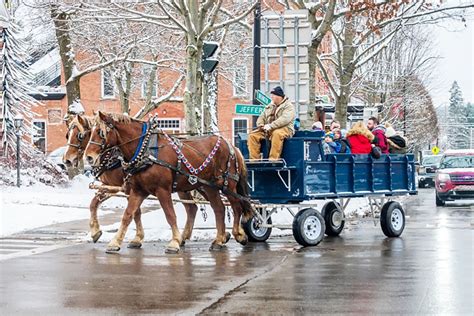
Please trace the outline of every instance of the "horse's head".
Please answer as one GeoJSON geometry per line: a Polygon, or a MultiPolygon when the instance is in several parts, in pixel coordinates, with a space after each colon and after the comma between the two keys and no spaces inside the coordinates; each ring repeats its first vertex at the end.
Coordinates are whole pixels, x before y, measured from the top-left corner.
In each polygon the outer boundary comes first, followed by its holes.
{"type": "Polygon", "coordinates": [[[86,147],[90,137],[90,131],[92,123],[88,118],[81,115],[75,115],[74,117],[66,122],[68,129],[66,136],[68,141],[67,145],[68,145],[67,149],[63,156],[63,162],[69,167],[77,167],[79,160],[83,158],[84,149],[86,147]]]}
{"type": "Polygon", "coordinates": [[[88,143],[85,149],[84,156],[85,160],[92,166],[98,166],[100,162],[99,161],[101,154],[108,149],[119,144],[118,136],[117,131],[115,127],[116,122],[112,115],[105,113],[99,112],[95,116],[95,120],[90,133],[90,138],[88,143]]]}

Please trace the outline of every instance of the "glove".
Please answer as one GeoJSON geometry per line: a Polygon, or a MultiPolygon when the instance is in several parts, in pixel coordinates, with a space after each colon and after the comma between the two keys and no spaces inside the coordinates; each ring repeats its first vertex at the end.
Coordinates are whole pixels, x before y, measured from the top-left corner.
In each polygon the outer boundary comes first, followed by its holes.
{"type": "Polygon", "coordinates": [[[265,132],[269,132],[271,129],[271,125],[269,124],[265,124],[263,128],[265,132]]]}

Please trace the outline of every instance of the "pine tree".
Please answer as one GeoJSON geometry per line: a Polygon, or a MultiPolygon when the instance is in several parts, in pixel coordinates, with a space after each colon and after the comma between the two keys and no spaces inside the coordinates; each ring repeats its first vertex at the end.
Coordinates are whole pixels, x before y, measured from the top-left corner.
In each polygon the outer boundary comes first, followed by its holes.
{"type": "Polygon", "coordinates": [[[467,126],[468,122],[467,113],[467,108],[465,104],[462,96],[462,92],[457,82],[454,81],[450,90],[449,108],[448,129],[448,141],[450,149],[466,149],[470,147],[470,132],[467,126]]]}
{"type": "Polygon", "coordinates": [[[2,43],[1,59],[0,63],[2,84],[2,98],[1,111],[3,136],[1,140],[1,145],[6,156],[12,156],[16,153],[14,149],[16,145],[16,132],[14,124],[14,119],[17,115],[21,115],[24,119],[22,127],[20,131],[23,136],[21,141],[22,149],[22,154],[29,156],[35,155],[36,151],[32,145],[28,138],[32,130],[32,121],[34,114],[31,108],[40,104],[27,93],[33,91],[29,85],[32,81],[33,77],[29,70],[26,61],[28,55],[26,51],[27,45],[25,40],[21,35],[20,31],[21,27],[17,23],[13,15],[9,15],[6,10],[3,10],[0,20],[2,43]]]}

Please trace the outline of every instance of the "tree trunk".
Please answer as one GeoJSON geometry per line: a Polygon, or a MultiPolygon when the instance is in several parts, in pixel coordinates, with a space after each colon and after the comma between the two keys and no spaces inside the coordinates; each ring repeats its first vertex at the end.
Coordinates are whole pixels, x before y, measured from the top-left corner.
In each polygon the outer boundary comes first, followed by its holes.
{"type": "Polygon", "coordinates": [[[204,116],[203,114],[204,122],[204,127],[203,132],[218,132],[217,111],[217,79],[218,75],[216,69],[215,71],[209,74],[205,74],[203,78],[202,104],[204,105],[204,116]]]}
{"type": "Polygon", "coordinates": [[[301,122],[301,126],[303,129],[307,129],[311,127],[313,123],[316,119],[315,114],[317,99],[316,101],[317,95],[316,91],[317,89],[317,78],[316,74],[317,60],[316,62],[318,48],[320,43],[314,43],[308,48],[309,78],[309,95],[308,118],[307,122],[301,122]]]}
{"type": "Polygon", "coordinates": [[[340,85],[339,90],[339,94],[336,98],[336,112],[335,119],[339,121],[342,129],[347,127],[347,107],[350,100],[351,88],[351,83],[355,70],[353,61],[356,49],[353,45],[353,42],[355,34],[355,20],[353,19],[344,24],[344,36],[342,48],[342,73],[338,73],[340,85]]]}
{"type": "Polygon", "coordinates": [[[186,133],[198,133],[198,122],[196,112],[201,110],[201,94],[202,90],[201,69],[200,65],[202,52],[202,47],[198,46],[195,40],[189,41],[188,39],[188,46],[186,54],[186,86],[184,94],[185,119],[186,123],[186,133]]]}
{"type": "Polygon", "coordinates": [[[80,77],[70,81],[69,80],[75,68],[75,58],[70,35],[70,17],[67,13],[59,11],[56,5],[51,5],[51,18],[54,20],[56,36],[58,42],[60,55],[63,67],[65,77],[68,106],[69,108],[75,101],[80,102],[81,97],[80,92],[80,77]]]}

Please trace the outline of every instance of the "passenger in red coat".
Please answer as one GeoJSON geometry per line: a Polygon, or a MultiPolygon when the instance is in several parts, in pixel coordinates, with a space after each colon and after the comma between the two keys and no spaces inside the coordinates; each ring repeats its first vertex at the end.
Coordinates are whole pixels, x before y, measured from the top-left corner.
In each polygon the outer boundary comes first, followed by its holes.
{"type": "Polygon", "coordinates": [[[348,132],[346,137],[350,144],[351,148],[351,153],[356,154],[370,154],[372,149],[372,144],[371,144],[374,139],[374,136],[367,128],[362,121],[354,124],[348,132]]]}

